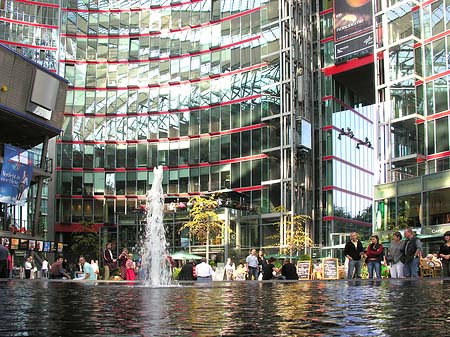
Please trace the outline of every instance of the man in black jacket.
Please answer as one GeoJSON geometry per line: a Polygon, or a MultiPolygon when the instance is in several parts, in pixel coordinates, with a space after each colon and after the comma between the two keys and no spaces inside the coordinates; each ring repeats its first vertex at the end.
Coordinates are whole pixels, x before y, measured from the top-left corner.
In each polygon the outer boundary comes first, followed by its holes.
{"type": "Polygon", "coordinates": [[[350,235],[350,240],[345,246],[344,253],[346,257],[347,257],[349,261],[348,266],[348,271],[347,278],[352,279],[353,277],[357,278],[361,278],[361,271],[362,263],[361,258],[364,254],[362,243],[358,240],[358,236],[356,232],[352,232],[350,235]]]}
{"type": "Polygon", "coordinates": [[[195,280],[197,279],[195,275],[194,276],[195,267],[192,261],[188,261],[190,262],[185,263],[182,267],[179,274],[178,275],[178,280],[195,280]]]}
{"type": "Polygon", "coordinates": [[[405,253],[404,276],[407,277],[418,277],[418,268],[421,256],[422,256],[422,244],[420,240],[415,236],[411,228],[407,228],[404,232],[404,235],[406,239],[405,249],[405,253]]]}

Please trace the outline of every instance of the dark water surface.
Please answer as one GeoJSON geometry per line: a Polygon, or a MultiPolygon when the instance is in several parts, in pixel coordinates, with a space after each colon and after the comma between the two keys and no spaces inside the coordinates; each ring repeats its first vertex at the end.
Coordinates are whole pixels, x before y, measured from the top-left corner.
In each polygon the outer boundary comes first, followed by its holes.
{"type": "Polygon", "coordinates": [[[87,283],[68,281],[58,282],[31,280],[0,281],[0,336],[147,336],[381,336],[450,336],[450,281],[438,279],[420,279],[414,280],[295,282],[217,282],[206,284],[184,284],[176,287],[154,288],[128,285],[124,283],[87,283]]]}

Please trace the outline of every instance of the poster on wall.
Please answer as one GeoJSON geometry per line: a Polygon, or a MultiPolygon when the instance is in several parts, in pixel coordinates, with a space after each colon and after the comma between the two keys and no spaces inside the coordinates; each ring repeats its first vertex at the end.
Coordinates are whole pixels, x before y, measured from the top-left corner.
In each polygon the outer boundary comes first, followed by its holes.
{"type": "Polygon", "coordinates": [[[11,238],[11,248],[12,250],[16,250],[19,249],[19,239],[17,238],[11,238]]]}
{"type": "Polygon", "coordinates": [[[57,253],[62,253],[63,251],[63,243],[58,243],[57,246],[57,253]]]}
{"type": "Polygon", "coordinates": [[[36,246],[35,250],[41,252],[43,251],[43,241],[38,240],[37,242],[36,240],[36,246]]]}
{"type": "Polygon", "coordinates": [[[28,247],[30,251],[34,251],[36,247],[36,241],[34,240],[29,240],[29,244],[28,247]]]}
{"type": "Polygon", "coordinates": [[[29,240],[27,239],[20,239],[19,249],[22,250],[28,250],[29,240]]]}
{"type": "Polygon", "coordinates": [[[373,12],[371,0],[334,0],[334,31],[335,59],[336,63],[355,57],[369,54],[373,52],[374,39],[373,34],[373,12]]]}
{"type": "Polygon", "coordinates": [[[44,241],[43,251],[46,252],[50,252],[51,250],[51,242],[49,241],[44,241]]]}
{"type": "Polygon", "coordinates": [[[8,238],[1,238],[1,244],[8,249],[10,249],[10,239],[8,238]]]}
{"type": "Polygon", "coordinates": [[[4,160],[0,176],[0,202],[8,204],[23,205],[27,200],[28,191],[32,175],[33,165],[33,155],[31,152],[6,144],[4,146],[4,160]]]}

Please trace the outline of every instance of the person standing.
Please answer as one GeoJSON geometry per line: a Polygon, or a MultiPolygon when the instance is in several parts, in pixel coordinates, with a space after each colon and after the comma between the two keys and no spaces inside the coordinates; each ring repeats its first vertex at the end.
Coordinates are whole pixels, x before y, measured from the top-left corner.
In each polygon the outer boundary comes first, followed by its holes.
{"type": "Polygon", "coordinates": [[[212,277],[214,273],[214,272],[211,266],[207,263],[206,262],[206,258],[201,258],[201,263],[196,266],[196,270],[197,280],[199,282],[205,282],[212,281],[212,277]]]}
{"type": "Polygon", "coordinates": [[[280,270],[280,272],[283,277],[283,279],[288,280],[298,280],[298,277],[297,270],[294,264],[290,262],[290,259],[286,258],[284,261],[283,265],[280,270]]]}
{"type": "Polygon", "coordinates": [[[123,281],[127,279],[127,269],[126,265],[128,258],[128,253],[129,255],[127,248],[124,248],[122,252],[117,259],[119,263],[120,275],[123,281]]]}
{"type": "Polygon", "coordinates": [[[406,238],[405,249],[405,253],[404,276],[407,277],[418,277],[418,269],[420,258],[422,255],[422,244],[420,240],[413,233],[411,228],[407,228],[404,232],[406,238]]]}
{"type": "Polygon", "coordinates": [[[9,253],[8,258],[8,270],[9,274],[8,274],[10,279],[16,278],[15,277],[14,272],[13,259],[11,253],[9,253]]]}
{"type": "Polygon", "coordinates": [[[251,253],[247,256],[246,261],[248,268],[248,280],[252,280],[253,276],[254,280],[258,280],[259,273],[259,269],[258,258],[256,254],[256,249],[251,249],[251,253]]]}
{"type": "Polygon", "coordinates": [[[259,275],[260,273],[259,278],[262,279],[261,277],[263,272],[263,268],[266,263],[267,265],[267,259],[266,261],[264,254],[264,252],[261,248],[258,253],[258,259],[259,275]]]}
{"type": "Polygon", "coordinates": [[[390,244],[388,251],[388,261],[391,265],[390,266],[390,270],[391,278],[403,278],[404,274],[403,269],[404,271],[404,257],[405,241],[402,241],[402,237],[401,233],[397,231],[393,235],[393,239],[390,244]]]}
{"type": "Polygon", "coordinates": [[[375,269],[377,279],[381,279],[381,264],[383,253],[383,246],[379,242],[379,237],[376,235],[372,235],[370,239],[371,239],[371,244],[367,248],[366,254],[367,256],[367,262],[369,278],[372,279],[374,275],[373,273],[375,269]]]}
{"type": "Polygon", "coordinates": [[[358,238],[357,232],[352,232],[350,235],[350,241],[346,243],[344,250],[344,254],[348,260],[348,269],[347,278],[351,280],[354,276],[356,278],[361,278],[361,271],[362,263],[361,259],[364,254],[363,246],[361,242],[358,238]]]}
{"type": "Polygon", "coordinates": [[[105,280],[109,280],[110,276],[110,272],[116,270],[117,268],[117,261],[114,257],[111,248],[112,250],[112,243],[107,241],[106,248],[103,255],[104,265],[104,278],[105,280]]]}
{"type": "Polygon", "coordinates": [[[450,231],[446,231],[443,236],[444,242],[440,247],[438,257],[440,257],[442,262],[443,276],[444,277],[450,277],[450,231]]]}
{"type": "Polygon", "coordinates": [[[127,260],[125,264],[126,268],[126,280],[129,281],[133,281],[136,279],[135,270],[135,265],[132,259],[133,258],[133,254],[128,254],[127,260]]]}
{"type": "Polygon", "coordinates": [[[8,262],[9,250],[2,244],[0,244],[0,278],[8,278],[8,262]]]}
{"type": "Polygon", "coordinates": [[[32,258],[30,257],[29,256],[26,260],[24,267],[25,269],[25,277],[26,279],[30,279],[31,277],[31,272],[33,268],[32,263],[32,258]]]}
{"type": "Polygon", "coordinates": [[[42,260],[41,273],[41,277],[44,278],[48,278],[48,262],[46,258],[44,256],[43,262],[42,260]]]}

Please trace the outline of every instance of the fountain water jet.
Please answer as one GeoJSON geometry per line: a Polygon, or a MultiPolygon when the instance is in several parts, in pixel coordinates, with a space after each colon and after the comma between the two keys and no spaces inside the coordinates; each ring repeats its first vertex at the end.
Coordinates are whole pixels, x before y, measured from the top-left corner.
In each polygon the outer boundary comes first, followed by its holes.
{"type": "Polygon", "coordinates": [[[147,210],[146,223],[144,231],[143,243],[141,248],[142,266],[145,277],[144,284],[155,287],[159,286],[170,285],[171,283],[170,263],[168,257],[167,245],[163,220],[164,197],[162,185],[163,173],[163,166],[154,167],[154,177],[151,189],[147,193],[147,197],[146,206],[147,210]]]}

